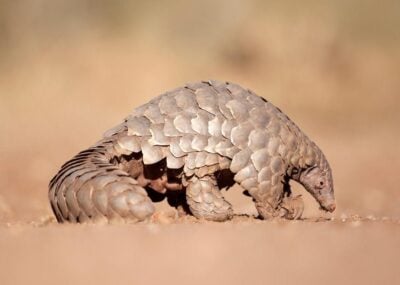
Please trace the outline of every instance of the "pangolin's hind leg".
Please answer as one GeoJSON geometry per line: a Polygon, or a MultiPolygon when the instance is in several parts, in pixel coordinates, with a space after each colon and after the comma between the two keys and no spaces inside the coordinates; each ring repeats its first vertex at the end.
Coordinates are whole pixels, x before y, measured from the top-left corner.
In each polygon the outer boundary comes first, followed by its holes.
{"type": "Polygon", "coordinates": [[[200,178],[194,177],[190,180],[188,185],[186,189],[186,197],[190,210],[195,217],[212,221],[224,221],[232,218],[233,214],[233,210],[231,204],[225,200],[219,189],[217,185],[216,179],[212,176],[205,176],[200,178]]]}

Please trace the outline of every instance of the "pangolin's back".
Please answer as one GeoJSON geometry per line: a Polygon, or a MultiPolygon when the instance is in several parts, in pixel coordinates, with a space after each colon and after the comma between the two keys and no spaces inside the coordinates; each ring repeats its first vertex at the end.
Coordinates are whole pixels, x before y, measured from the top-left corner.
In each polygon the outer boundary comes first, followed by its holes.
{"type": "MultiPolygon", "coordinates": [[[[127,117],[123,123],[105,133],[105,138],[110,137],[117,133],[127,134],[119,140],[122,147],[129,147],[136,151],[143,151],[144,164],[153,164],[167,157],[168,167],[175,168],[182,167],[185,163],[194,164],[196,153],[202,152],[210,155],[209,161],[214,153],[232,160],[239,153],[240,162],[235,160],[231,168],[236,173],[244,166],[245,154],[253,157],[253,163],[258,164],[265,163],[266,155],[262,155],[267,153],[270,160],[277,156],[281,158],[284,163],[299,167],[314,164],[317,154],[316,147],[282,111],[266,100],[250,91],[232,83],[213,81],[204,81],[184,86],[158,96],[149,102],[137,108],[127,117]],[[254,156],[257,151],[260,155],[254,156]]],[[[197,161],[197,168],[206,162],[197,161]]]]}

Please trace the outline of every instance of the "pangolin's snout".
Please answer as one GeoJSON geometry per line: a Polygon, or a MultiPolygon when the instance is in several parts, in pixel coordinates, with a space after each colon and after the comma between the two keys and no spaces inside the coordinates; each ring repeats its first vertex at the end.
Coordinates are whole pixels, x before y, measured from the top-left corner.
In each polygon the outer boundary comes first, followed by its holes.
{"type": "Polygon", "coordinates": [[[331,203],[331,204],[324,206],[322,208],[327,211],[331,212],[335,211],[336,207],[336,204],[335,203],[331,203]]]}

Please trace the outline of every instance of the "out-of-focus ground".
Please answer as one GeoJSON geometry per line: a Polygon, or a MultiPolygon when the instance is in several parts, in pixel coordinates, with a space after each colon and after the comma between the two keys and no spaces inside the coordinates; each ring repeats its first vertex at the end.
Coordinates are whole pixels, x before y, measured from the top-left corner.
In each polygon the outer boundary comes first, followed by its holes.
{"type": "Polygon", "coordinates": [[[369,222],[333,223],[309,223],[305,222],[279,223],[268,223],[262,222],[237,224],[229,222],[222,224],[192,224],[117,226],[100,227],[96,226],[62,226],[52,225],[42,228],[18,227],[11,229],[0,229],[0,244],[8,247],[2,250],[1,275],[2,284],[217,284],[376,284],[399,284],[398,257],[399,225],[382,223],[374,224],[369,222]]]}
{"type": "MultiPolygon", "coordinates": [[[[303,284],[356,284],[399,283],[400,279],[396,264],[400,251],[400,191],[397,179],[400,166],[399,137],[400,101],[400,5],[398,1],[206,1],[197,2],[179,1],[9,1],[0,2],[0,284],[91,283],[94,279],[98,284],[121,283],[210,283],[303,284]],[[311,222],[321,215],[317,206],[299,186],[294,187],[306,198],[306,222],[264,222],[249,218],[224,224],[186,222],[119,226],[59,226],[53,220],[47,197],[47,185],[62,163],[100,138],[103,132],[117,123],[134,108],[158,94],[188,82],[204,79],[215,79],[232,81],[248,87],[284,110],[324,151],[332,166],[338,207],[331,222],[311,222]]],[[[240,196],[240,191],[228,191],[227,195],[235,205],[238,213],[255,213],[251,201],[240,196]]]]}

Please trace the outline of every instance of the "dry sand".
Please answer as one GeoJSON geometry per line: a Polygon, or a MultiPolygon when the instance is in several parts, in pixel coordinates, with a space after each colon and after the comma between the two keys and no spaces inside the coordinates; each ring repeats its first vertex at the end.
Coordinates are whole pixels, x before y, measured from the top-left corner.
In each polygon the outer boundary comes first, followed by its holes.
{"type": "Polygon", "coordinates": [[[360,221],[354,218],[348,221],[312,222],[308,221],[286,222],[267,222],[244,219],[225,223],[196,223],[124,225],[103,226],[93,225],[57,225],[52,223],[45,226],[33,226],[21,225],[0,228],[0,242],[1,254],[0,263],[2,284],[206,284],[398,284],[400,280],[398,268],[400,225],[398,221],[360,221]]]}

